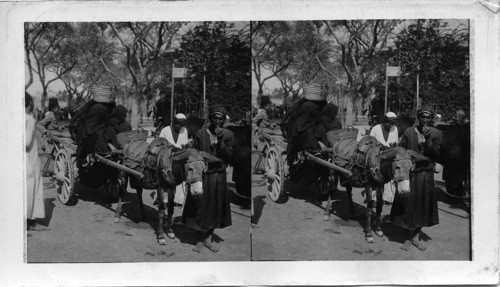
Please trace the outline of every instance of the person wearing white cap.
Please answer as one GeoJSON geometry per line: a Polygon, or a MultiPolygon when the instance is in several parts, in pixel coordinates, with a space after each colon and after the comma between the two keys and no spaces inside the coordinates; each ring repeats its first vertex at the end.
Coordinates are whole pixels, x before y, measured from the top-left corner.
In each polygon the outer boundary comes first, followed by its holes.
{"type": "Polygon", "coordinates": [[[187,130],[185,126],[187,119],[185,115],[181,113],[175,114],[175,116],[171,125],[164,128],[161,130],[159,137],[164,138],[173,146],[181,149],[184,145],[188,144],[188,134],[187,130]]]}
{"type": "MultiPolygon", "coordinates": [[[[187,119],[185,115],[181,113],[177,113],[174,117],[172,125],[166,127],[161,130],[159,137],[164,138],[173,146],[180,149],[184,146],[188,144],[188,132],[185,126],[187,119]]],[[[185,184],[184,182],[176,186],[175,191],[175,195],[174,202],[180,204],[184,204],[185,196],[185,184]]],[[[169,199],[165,196],[165,200],[169,199]]]]}
{"type": "MultiPolygon", "coordinates": [[[[397,117],[395,113],[389,111],[385,116],[382,123],[374,126],[371,131],[369,136],[373,136],[382,144],[388,147],[393,145],[397,145],[399,141],[398,134],[398,130],[395,125],[397,117]]],[[[387,202],[392,203],[394,196],[395,189],[392,180],[384,185],[383,200],[387,202]]],[[[371,198],[376,198],[375,196],[371,198]]]]}

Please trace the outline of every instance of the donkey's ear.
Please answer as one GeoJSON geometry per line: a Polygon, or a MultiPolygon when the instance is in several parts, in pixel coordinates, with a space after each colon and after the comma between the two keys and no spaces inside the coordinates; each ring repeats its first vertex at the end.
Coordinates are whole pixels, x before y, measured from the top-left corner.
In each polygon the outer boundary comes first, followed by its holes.
{"type": "Polygon", "coordinates": [[[413,160],[417,162],[429,162],[431,161],[430,158],[427,157],[419,153],[412,150],[407,150],[408,153],[413,160]]]}
{"type": "Polygon", "coordinates": [[[209,163],[213,163],[222,162],[222,160],[213,155],[209,153],[204,151],[200,151],[200,153],[203,158],[205,162],[209,163]]]}

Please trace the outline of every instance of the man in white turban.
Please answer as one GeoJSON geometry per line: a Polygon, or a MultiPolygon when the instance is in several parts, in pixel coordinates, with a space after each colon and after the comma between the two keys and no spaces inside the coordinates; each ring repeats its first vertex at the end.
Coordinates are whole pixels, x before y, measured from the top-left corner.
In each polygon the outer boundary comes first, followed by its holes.
{"type": "MultiPolygon", "coordinates": [[[[164,138],[173,146],[180,149],[184,146],[188,144],[188,132],[185,126],[187,119],[185,115],[181,113],[175,114],[175,116],[171,125],[164,128],[161,130],[159,137],[164,138]]],[[[176,186],[175,191],[175,195],[174,202],[180,204],[184,204],[185,196],[185,182],[184,182],[176,186]]],[[[166,200],[169,197],[165,197],[166,200]]]]}
{"type": "Polygon", "coordinates": [[[184,145],[188,144],[188,132],[185,126],[187,119],[185,115],[181,113],[175,114],[175,116],[171,125],[164,128],[161,130],[159,137],[164,138],[173,146],[181,149],[184,145]]]}
{"type": "MultiPolygon", "coordinates": [[[[374,136],[380,143],[387,147],[397,145],[399,141],[398,134],[398,130],[395,125],[397,117],[395,113],[389,111],[385,116],[381,124],[375,125],[370,132],[370,136],[374,136]]],[[[395,189],[392,180],[384,185],[384,189],[383,196],[384,201],[392,203],[394,196],[395,189]]]]}

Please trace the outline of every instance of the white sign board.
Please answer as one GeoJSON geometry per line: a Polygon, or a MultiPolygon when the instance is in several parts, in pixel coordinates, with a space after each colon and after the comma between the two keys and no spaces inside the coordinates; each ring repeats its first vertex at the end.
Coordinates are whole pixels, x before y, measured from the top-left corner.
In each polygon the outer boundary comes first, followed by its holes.
{"type": "Polygon", "coordinates": [[[400,74],[400,67],[398,66],[387,66],[386,74],[388,77],[393,76],[399,76],[400,74]]]}
{"type": "Polygon", "coordinates": [[[173,68],[173,77],[176,78],[183,78],[187,77],[187,69],[185,68],[173,68]]]}

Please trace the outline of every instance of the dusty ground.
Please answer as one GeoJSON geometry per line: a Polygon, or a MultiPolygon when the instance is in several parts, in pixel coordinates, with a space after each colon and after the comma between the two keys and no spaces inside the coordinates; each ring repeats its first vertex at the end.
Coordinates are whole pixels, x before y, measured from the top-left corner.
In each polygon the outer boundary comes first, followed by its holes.
{"type": "MultiPolygon", "coordinates": [[[[267,195],[266,187],[261,175],[254,174],[252,184],[252,194],[254,206],[254,212],[252,234],[252,260],[470,260],[470,217],[462,201],[453,200],[437,188],[439,214],[440,224],[423,229],[423,239],[429,248],[425,251],[420,251],[413,247],[408,251],[400,250],[403,240],[403,230],[386,221],[382,226],[385,236],[382,238],[375,236],[375,243],[371,244],[366,243],[363,230],[365,218],[361,217],[353,220],[348,220],[347,194],[344,188],[339,186],[340,191],[335,196],[333,207],[333,213],[328,221],[323,220],[324,208],[326,204],[326,198],[322,198],[320,203],[315,202],[317,195],[315,187],[299,187],[288,181],[285,182],[286,199],[285,203],[274,203],[267,195]]],[[[365,212],[361,189],[353,188],[353,198],[359,214],[365,212]]],[[[445,185],[441,179],[441,174],[436,174],[436,182],[441,186],[445,185]]],[[[390,206],[385,205],[382,215],[388,215],[390,211],[390,206]]]]}
{"type": "MultiPolygon", "coordinates": [[[[191,251],[195,243],[195,231],[178,224],[173,227],[177,239],[171,240],[167,239],[167,245],[160,246],[157,242],[154,230],[157,225],[157,206],[153,206],[153,200],[150,195],[152,191],[144,190],[143,199],[146,206],[147,221],[143,222],[139,220],[140,214],[135,190],[128,188],[126,197],[122,207],[123,214],[120,223],[114,223],[114,213],[117,203],[106,199],[103,188],[99,189],[91,189],[80,185],[76,187],[79,193],[77,203],[71,206],[65,206],[57,199],[54,185],[48,178],[44,178],[46,212],[47,218],[41,223],[51,229],[44,231],[27,231],[27,262],[132,262],[175,261],[250,261],[250,216],[249,199],[246,203],[232,193],[232,226],[216,230],[214,239],[220,250],[217,254],[205,249],[202,254],[191,251]]],[[[174,222],[179,221],[182,214],[182,207],[176,207],[174,213],[174,222]]],[[[231,179],[230,169],[227,180],[231,179]]],[[[235,186],[230,181],[229,186],[235,186]]]]}

